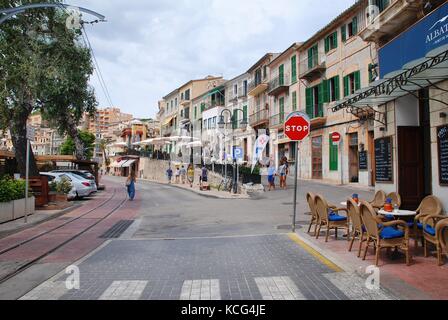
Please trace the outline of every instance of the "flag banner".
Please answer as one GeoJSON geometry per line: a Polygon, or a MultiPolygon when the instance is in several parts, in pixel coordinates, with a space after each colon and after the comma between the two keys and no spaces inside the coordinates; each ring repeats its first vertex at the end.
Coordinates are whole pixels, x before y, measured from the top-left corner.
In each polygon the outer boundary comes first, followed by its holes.
{"type": "Polygon", "coordinates": [[[255,167],[259,160],[261,160],[263,156],[263,152],[264,152],[270,139],[270,137],[265,134],[259,136],[255,144],[252,159],[252,172],[254,171],[255,167]]]}

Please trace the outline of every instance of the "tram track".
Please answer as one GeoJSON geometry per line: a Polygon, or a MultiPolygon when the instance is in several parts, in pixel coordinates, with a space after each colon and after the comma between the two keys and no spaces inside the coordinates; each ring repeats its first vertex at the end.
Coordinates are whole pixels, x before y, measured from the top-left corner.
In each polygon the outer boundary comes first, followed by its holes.
{"type": "MultiPolygon", "coordinates": [[[[108,209],[103,217],[100,218],[94,223],[78,233],[70,237],[62,242],[22,265],[13,271],[8,273],[0,278],[0,285],[23,272],[39,262],[40,261],[86,233],[108,218],[116,212],[127,202],[127,198],[125,197],[122,199],[118,199],[117,204],[108,209]]],[[[117,192],[117,188],[115,188],[111,196],[94,208],[90,209],[86,212],[81,214],[81,215],[50,229],[29,238],[5,249],[0,251],[0,259],[5,255],[10,253],[17,249],[18,249],[25,245],[37,240],[73,223],[85,217],[95,211],[106,206],[116,199],[117,192]]]]}

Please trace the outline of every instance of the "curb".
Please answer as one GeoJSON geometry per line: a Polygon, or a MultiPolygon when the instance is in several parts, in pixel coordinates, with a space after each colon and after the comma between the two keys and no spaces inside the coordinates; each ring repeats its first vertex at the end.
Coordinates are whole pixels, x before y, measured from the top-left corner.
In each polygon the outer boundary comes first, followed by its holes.
{"type": "Polygon", "coordinates": [[[160,185],[176,188],[180,190],[183,190],[191,192],[203,197],[208,198],[223,200],[249,200],[250,198],[226,197],[222,197],[214,195],[199,192],[193,189],[188,188],[184,188],[180,186],[173,184],[169,184],[158,181],[146,179],[139,179],[139,181],[141,181],[153,183],[160,185]]]}

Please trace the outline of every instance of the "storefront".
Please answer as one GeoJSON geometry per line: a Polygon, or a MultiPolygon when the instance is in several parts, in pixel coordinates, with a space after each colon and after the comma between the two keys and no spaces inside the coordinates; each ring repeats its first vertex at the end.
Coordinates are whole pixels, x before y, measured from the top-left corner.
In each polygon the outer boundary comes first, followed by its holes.
{"type": "Polygon", "coordinates": [[[370,111],[375,122],[373,145],[375,151],[374,158],[367,157],[367,162],[374,162],[374,179],[376,183],[376,189],[388,192],[398,192],[402,198],[403,208],[415,210],[425,196],[432,194],[439,198],[448,209],[448,120],[448,4],[445,4],[399,35],[379,50],[379,64],[381,79],[371,84],[368,88],[362,89],[355,94],[340,102],[333,108],[334,112],[343,109],[353,113],[370,111]]]}
{"type": "Polygon", "coordinates": [[[112,162],[110,166],[112,175],[117,176],[126,177],[130,175],[133,171],[138,177],[139,173],[139,157],[135,156],[122,156],[124,157],[119,157],[115,159],[116,160],[112,162]]]}

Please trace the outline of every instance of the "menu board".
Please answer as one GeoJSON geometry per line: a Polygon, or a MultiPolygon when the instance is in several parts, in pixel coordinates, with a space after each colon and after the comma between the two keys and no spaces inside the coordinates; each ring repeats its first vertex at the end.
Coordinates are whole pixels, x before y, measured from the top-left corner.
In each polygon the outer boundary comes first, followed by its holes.
{"type": "Polygon", "coordinates": [[[387,183],[393,183],[393,158],[392,137],[386,137],[375,140],[375,148],[376,170],[376,181],[382,183],[380,182],[387,183]]]}
{"type": "Polygon", "coordinates": [[[367,151],[361,151],[359,154],[359,170],[363,171],[364,170],[368,170],[368,156],[367,151]]]}
{"type": "Polygon", "coordinates": [[[439,175],[440,185],[448,186],[448,125],[439,127],[437,130],[438,142],[438,150],[439,170],[439,175]]]}

